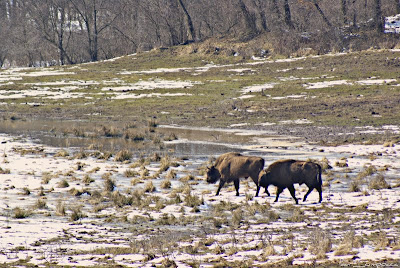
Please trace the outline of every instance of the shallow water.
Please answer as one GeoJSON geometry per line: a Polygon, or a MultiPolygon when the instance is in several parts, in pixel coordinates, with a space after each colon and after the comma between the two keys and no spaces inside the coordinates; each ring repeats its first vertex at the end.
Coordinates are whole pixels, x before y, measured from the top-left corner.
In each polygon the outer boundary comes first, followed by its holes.
{"type": "MultiPolygon", "coordinates": [[[[328,148],[323,149],[307,144],[300,139],[292,137],[278,136],[273,133],[264,131],[254,131],[242,129],[227,129],[193,128],[178,126],[158,126],[155,131],[157,135],[167,137],[173,134],[178,139],[170,141],[164,141],[161,145],[148,142],[134,142],[121,137],[117,138],[90,136],[82,138],[67,134],[65,130],[78,129],[84,129],[89,132],[102,127],[103,123],[83,121],[31,120],[8,120],[0,122],[0,133],[27,138],[39,144],[60,148],[66,148],[78,150],[84,150],[90,147],[108,151],[118,151],[122,149],[132,150],[135,158],[144,154],[150,155],[156,152],[160,154],[168,154],[172,156],[189,159],[191,164],[187,168],[193,170],[202,165],[211,158],[230,151],[240,152],[249,155],[256,155],[264,158],[266,167],[276,160],[288,158],[306,160],[310,158],[320,160],[325,156],[332,165],[341,158],[348,158],[351,162],[351,171],[334,167],[334,174],[330,186],[330,190],[343,192],[348,191],[350,182],[363,169],[369,158],[368,153],[342,152],[337,152],[328,148]]],[[[381,165],[387,164],[395,166],[396,155],[380,156],[381,165]]],[[[385,176],[388,181],[394,181],[397,177],[397,167],[387,171],[385,176]]],[[[108,125],[118,127],[116,122],[108,125]]],[[[323,182],[328,176],[323,175],[323,182]]],[[[270,188],[272,195],[274,190],[270,188]]]]}
{"type": "MultiPolygon", "coordinates": [[[[245,146],[255,145],[254,137],[270,137],[269,133],[261,132],[247,132],[231,129],[227,130],[219,129],[197,129],[172,126],[163,126],[157,127],[155,131],[158,135],[167,137],[173,134],[179,139],[169,142],[163,142],[162,148],[157,148],[157,146],[131,141],[121,137],[109,137],[95,136],[79,137],[69,134],[72,129],[85,130],[85,133],[101,128],[105,124],[96,122],[76,121],[36,120],[6,120],[0,122],[0,133],[16,136],[22,136],[33,140],[36,142],[46,145],[63,148],[71,147],[82,148],[87,148],[92,145],[102,149],[115,151],[125,149],[136,150],[142,152],[167,151],[177,156],[198,157],[206,157],[216,155],[229,151],[259,151],[245,146]]],[[[118,127],[116,123],[107,124],[107,126],[113,126],[118,127]]]]}

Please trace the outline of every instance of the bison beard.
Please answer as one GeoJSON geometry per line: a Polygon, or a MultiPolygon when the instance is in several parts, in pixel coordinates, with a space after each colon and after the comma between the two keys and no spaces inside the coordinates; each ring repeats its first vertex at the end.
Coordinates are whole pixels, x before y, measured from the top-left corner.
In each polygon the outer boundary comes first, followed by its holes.
{"type": "MultiPolygon", "coordinates": [[[[295,195],[294,183],[302,184],[305,183],[309,188],[303,199],[303,203],[314,188],[319,192],[319,203],[322,203],[322,189],[321,166],[315,163],[306,161],[285,160],[273,162],[265,171],[260,172],[259,179],[259,186],[267,188],[269,185],[273,185],[277,187],[276,197],[275,202],[277,202],[280,194],[285,188],[289,189],[291,195],[298,205],[298,201],[295,195]]],[[[256,195],[258,195],[258,191],[256,195]]]]}

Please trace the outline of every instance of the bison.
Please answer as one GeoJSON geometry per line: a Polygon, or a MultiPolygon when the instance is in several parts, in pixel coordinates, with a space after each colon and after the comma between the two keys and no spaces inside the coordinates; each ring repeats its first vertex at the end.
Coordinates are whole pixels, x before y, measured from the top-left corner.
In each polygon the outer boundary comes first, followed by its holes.
{"type": "Polygon", "coordinates": [[[233,181],[235,186],[236,192],[236,196],[239,196],[239,178],[244,177],[244,178],[251,177],[254,182],[257,186],[257,195],[259,191],[258,179],[260,171],[262,171],[264,167],[264,159],[260,157],[252,156],[244,156],[239,153],[230,152],[232,153],[226,153],[219,156],[212,167],[207,169],[206,179],[208,183],[214,183],[220,180],[219,186],[216,195],[219,195],[220,190],[225,184],[233,181]]]}
{"type": "MultiPolygon", "coordinates": [[[[277,202],[280,194],[285,188],[289,189],[291,195],[298,205],[298,201],[295,195],[294,183],[302,184],[305,183],[309,188],[303,199],[303,203],[314,188],[319,192],[319,204],[322,200],[322,188],[321,167],[319,164],[307,161],[287,160],[281,160],[273,163],[265,170],[261,172],[260,171],[257,191],[260,187],[264,187],[269,196],[267,189],[268,185],[273,185],[277,187],[276,198],[274,202],[277,202]]],[[[255,195],[258,196],[258,191],[255,195]]]]}

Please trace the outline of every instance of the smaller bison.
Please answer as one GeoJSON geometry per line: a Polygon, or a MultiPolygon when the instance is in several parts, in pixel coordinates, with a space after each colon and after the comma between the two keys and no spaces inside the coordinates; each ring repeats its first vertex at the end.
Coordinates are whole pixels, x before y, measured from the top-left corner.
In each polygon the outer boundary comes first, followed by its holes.
{"type": "MultiPolygon", "coordinates": [[[[294,183],[302,184],[305,183],[309,188],[303,199],[303,203],[314,188],[319,192],[319,204],[322,200],[322,188],[321,167],[319,164],[307,161],[287,160],[281,160],[273,163],[265,170],[259,173],[259,187],[264,187],[269,196],[267,189],[268,185],[273,185],[277,187],[276,197],[275,202],[277,202],[280,194],[285,188],[289,189],[291,195],[298,205],[298,200],[295,195],[294,183]]],[[[256,195],[258,195],[258,191],[256,195]]]]}
{"type": "Polygon", "coordinates": [[[260,173],[264,167],[264,159],[259,157],[251,156],[244,156],[238,153],[226,153],[219,156],[212,167],[207,169],[206,179],[208,183],[214,183],[220,180],[219,186],[216,195],[219,195],[220,190],[225,184],[233,181],[235,186],[236,192],[236,196],[239,196],[239,179],[242,177],[246,178],[251,177],[254,182],[257,186],[257,195],[259,191],[258,178],[260,173]]]}

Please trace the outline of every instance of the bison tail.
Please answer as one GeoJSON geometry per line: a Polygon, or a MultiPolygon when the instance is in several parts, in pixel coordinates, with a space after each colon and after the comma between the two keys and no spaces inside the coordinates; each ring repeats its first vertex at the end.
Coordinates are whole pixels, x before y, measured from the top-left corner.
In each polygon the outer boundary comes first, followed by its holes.
{"type": "Polygon", "coordinates": [[[319,186],[322,186],[322,169],[320,165],[316,165],[318,166],[318,170],[317,179],[319,186]]]}

